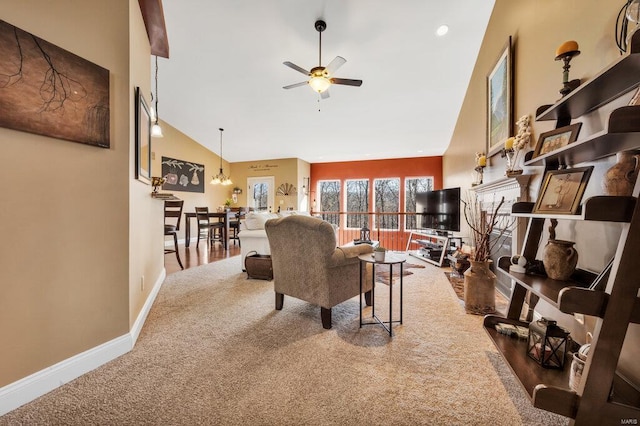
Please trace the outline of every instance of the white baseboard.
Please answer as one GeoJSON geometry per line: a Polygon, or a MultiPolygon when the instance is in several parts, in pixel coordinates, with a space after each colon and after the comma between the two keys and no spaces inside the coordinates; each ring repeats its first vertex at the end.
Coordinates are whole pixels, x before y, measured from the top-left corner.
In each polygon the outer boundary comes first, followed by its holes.
{"type": "Polygon", "coordinates": [[[130,332],[121,336],[62,361],[10,384],[0,388],[0,416],[5,414],[111,361],[132,350],[143,326],[145,321],[166,276],[166,270],[163,269],[140,313],[133,325],[130,332]]]}
{"type": "Polygon", "coordinates": [[[166,277],[166,270],[167,269],[163,268],[150,293],[147,299],[136,320],[131,328],[130,333],[132,340],[132,348],[136,343],[145,321],[151,308],[164,281],[166,277]]]}

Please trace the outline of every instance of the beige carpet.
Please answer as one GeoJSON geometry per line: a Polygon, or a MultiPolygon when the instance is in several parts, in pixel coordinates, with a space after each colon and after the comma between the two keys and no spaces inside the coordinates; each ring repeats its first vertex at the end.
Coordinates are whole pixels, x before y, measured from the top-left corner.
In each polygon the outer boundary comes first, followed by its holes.
{"type": "MultiPolygon", "coordinates": [[[[388,285],[390,281],[390,265],[386,264],[378,265],[375,267],[376,272],[376,281],[383,283],[388,285]]],[[[416,268],[425,268],[424,265],[413,264],[406,261],[402,266],[403,272],[403,277],[414,273],[409,269],[416,268]]],[[[397,279],[400,275],[400,265],[394,265],[393,270],[393,283],[397,282],[397,279]]]]}
{"type": "MultiPolygon", "coordinates": [[[[233,258],[172,274],[167,278],[133,351],[0,418],[0,425],[139,425],[237,425],[375,425],[549,425],[566,424],[566,419],[533,408],[524,392],[498,354],[481,327],[482,318],[465,314],[442,270],[430,265],[404,277],[404,324],[396,327],[393,339],[378,325],[359,327],[357,297],[334,308],[333,330],[322,329],[319,308],[286,296],[283,311],[274,311],[273,283],[260,280],[248,280],[240,270],[240,257],[233,258]]],[[[388,286],[382,285],[375,302],[384,304],[388,286]]]]}

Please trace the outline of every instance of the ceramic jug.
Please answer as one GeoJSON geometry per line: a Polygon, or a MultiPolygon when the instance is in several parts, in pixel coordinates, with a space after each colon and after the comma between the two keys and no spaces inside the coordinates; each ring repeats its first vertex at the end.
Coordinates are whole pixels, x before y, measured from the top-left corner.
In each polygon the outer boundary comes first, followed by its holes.
{"type": "Polygon", "coordinates": [[[495,312],[495,286],[496,276],[490,269],[491,260],[487,261],[478,261],[470,260],[471,267],[464,272],[464,299],[466,312],[474,314],[483,315],[489,314],[495,312]]]}
{"type": "Polygon", "coordinates": [[[567,280],[575,270],[578,259],[578,254],[573,246],[575,243],[570,241],[558,240],[549,240],[543,251],[543,264],[548,277],[557,280],[567,280]]]}
{"type": "Polygon", "coordinates": [[[622,196],[631,196],[638,176],[639,160],[640,155],[627,152],[620,152],[616,154],[617,163],[607,171],[603,179],[603,187],[605,195],[622,196]]]}

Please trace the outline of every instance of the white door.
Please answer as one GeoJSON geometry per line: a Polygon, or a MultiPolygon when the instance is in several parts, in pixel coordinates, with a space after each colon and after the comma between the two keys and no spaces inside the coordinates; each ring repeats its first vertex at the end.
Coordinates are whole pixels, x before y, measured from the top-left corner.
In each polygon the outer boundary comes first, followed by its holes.
{"type": "Polygon", "coordinates": [[[274,210],[275,180],[273,176],[266,177],[248,178],[247,181],[248,186],[247,199],[249,207],[253,207],[256,211],[266,211],[273,212],[274,210]]]}

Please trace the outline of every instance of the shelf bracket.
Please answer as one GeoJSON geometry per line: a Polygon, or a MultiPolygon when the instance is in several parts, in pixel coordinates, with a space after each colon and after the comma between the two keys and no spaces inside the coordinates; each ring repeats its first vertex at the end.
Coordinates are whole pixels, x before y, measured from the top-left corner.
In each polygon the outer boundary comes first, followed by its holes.
{"type": "Polygon", "coordinates": [[[573,391],[552,386],[548,386],[543,384],[539,384],[534,388],[532,397],[534,407],[542,409],[575,419],[580,401],[580,397],[577,393],[573,391]]]}

